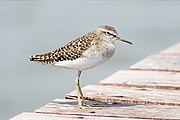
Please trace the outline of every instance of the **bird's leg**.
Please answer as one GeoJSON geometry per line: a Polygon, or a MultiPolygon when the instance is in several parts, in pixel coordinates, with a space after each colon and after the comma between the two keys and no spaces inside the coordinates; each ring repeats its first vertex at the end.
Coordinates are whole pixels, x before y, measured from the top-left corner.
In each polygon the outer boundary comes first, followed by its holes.
{"type": "Polygon", "coordinates": [[[78,99],[78,104],[79,108],[84,109],[93,108],[93,109],[96,107],[93,107],[85,103],[84,98],[80,85],[80,76],[82,71],[78,71],[78,73],[75,81],[76,83],[77,97],[78,95],[77,101],[78,99]]]}
{"type": "Polygon", "coordinates": [[[79,83],[80,79],[80,76],[82,71],[78,71],[78,73],[75,81],[76,83],[76,87],[78,99],[78,105],[81,109],[83,105],[84,107],[85,103],[83,103],[84,101],[84,99],[82,91],[80,85],[80,81],[79,83]]]}

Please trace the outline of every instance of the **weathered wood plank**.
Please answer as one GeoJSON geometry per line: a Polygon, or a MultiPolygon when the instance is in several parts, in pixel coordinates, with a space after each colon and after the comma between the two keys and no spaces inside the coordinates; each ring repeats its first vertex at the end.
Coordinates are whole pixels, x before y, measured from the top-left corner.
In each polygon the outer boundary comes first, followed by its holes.
{"type": "Polygon", "coordinates": [[[91,109],[79,109],[76,107],[75,106],[76,102],[72,100],[67,100],[57,99],[52,102],[36,110],[35,112],[43,114],[52,114],[63,115],[67,115],[72,116],[70,115],[83,116],[88,116],[93,119],[94,118],[99,117],[99,119],[102,118],[111,118],[115,119],[116,118],[121,119],[119,118],[136,119],[151,119],[158,120],[163,119],[161,120],[172,119],[170,120],[180,119],[180,107],[178,106],[173,106],[153,105],[125,105],[119,104],[105,105],[102,107],[91,109]]]}
{"type": "Polygon", "coordinates": [[[135,64],[130,67],[130,70],[119,71],[111,76],[102,81],[97,85],[89,85],[83,88],[83,92],[86,99],[92,101],[85,101],[91,104],[96,106],[96,108],[88,109],[78,109],[76,100],[72,100],[77,98],[76,91],[74,91],[66,95],[66,98],[71,99],[71,100],[60,99],[56,99],[50,103],[38,109],[33,113],[23,113],[9,120],[60,120],[58,119],[75,120],[83,119],[88,120],[92,119],[109,120],[123,120],[127,119],[138,120],[148,119],[161,120],[180,120],[180,56],[180,41],[179,43],[154,55],[152,55],[135,64]]]}
{"type": "MultiPolygon", "coordinates": [[[[79,119],[88,120],[93,120],[91,119],[96,120],[126,120],[126,118],[121,118],[105,117],[91,116],[75,115],[63,115],[53,114],[49,113],[51,114],[45,113],[47,114],[39,113],[33,113],[25,112],[23,113],[22,113],[18,115],[11,119],[9,120],[81,120],[79,119]]],[[[132,119],[135,120],[140,120],[138,119],[132,119]]]]}
{"type": "Polygon", "coordinates": [[[176,44],[160,52],[160,53],[167,54],[179,54],[180,56],[180,42],[176,44]]]}
{"type": "MultiPolygon", "coordinates": [[[[86,99],[90,100],[106,102],[118,103],[122,103],[141,104],[149,104],[169,105],[180,106],[180,91],[176,90],[155,89],[153,88],[142,88],[130,87],[114,86],[110,86],[92,85],[88,85],[83,88],[84,95],[86,99]]],[[[76,91],[74,91],[69,94],[66,95],[66,98],[76,98],[76,91]]]]}
{"type": "Polygon", "coordinates": [[[148,71],[130,70],[121,70],[101,81],[100,82],[99,84],[104,85],[120,86],[129,87],[146,88],[153,88],[162,89],[166,89],[171,90],[169,89],[176,90],[180,90],[180,73],[178,72],[168,72],[152,71],[148,71]]]}
{"type": "Polygon", "coordinates": [[[135,70],[151,70],[166,71],[176,72],[180,72],[180,55],[170,54],[154,54],[156,55],[152,55],[131,66],[130,65],[130,69],[135,70]]]}

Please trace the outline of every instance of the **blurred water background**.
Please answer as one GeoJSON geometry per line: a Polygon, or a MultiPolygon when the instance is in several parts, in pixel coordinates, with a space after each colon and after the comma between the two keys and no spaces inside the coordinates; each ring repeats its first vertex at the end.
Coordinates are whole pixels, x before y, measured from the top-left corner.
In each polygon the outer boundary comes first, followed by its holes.
{"type": "Polygon", "coordinates": [[[175,0],[157,1],[136,0],[132,1],[109,1],[79,1],[72,0],[66,1],[49,0],[43,1],[41,0],[37,1],[33,0],[25,1],[7,1],[1,0],[0,3],[0,119],[5,120],[25,111],[32,111],[56,98],[64,98],[65,94],[75,89],[74,84],[74,80],[77,72],[72,70],[58,69],[57,67],[47,66],[29,62],[28,60],[29,56],[35,53],[43,53],[53,50],[82,35],[94,29],[98,26],[106,24],[114,26],[122,37],[134,43],[133,46],[116,42],[116,52],[112,59],[100,66],[83,72],[81,80],[82,87],[88,84],[94,84],[121,69],[127,69],[131,65],[145,57],[153,53],[156,53],[165,48],[176,43],[180,40],[180,2],[175,0]]]}

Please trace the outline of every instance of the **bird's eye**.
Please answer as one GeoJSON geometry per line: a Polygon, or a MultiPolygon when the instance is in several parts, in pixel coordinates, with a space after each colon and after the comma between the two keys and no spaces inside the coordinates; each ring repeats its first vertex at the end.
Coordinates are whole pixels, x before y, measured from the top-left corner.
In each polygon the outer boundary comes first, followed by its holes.
{"type": "Polygon", "coordinates": [[[109,33],[108,31],[107,34],[111,35],[110,31],[109,33]]]}
{"type": "Polygon", "coordinates": [[[116,35],[109,32],[102,31],[104,32],[102,33],[104,33],[111,36],[116,37],[116,35]]]}
{"type": "Polygon", "coordinates": [[[104,34],[107,34],[107,32],[103,31],[104,34]]]}
{"type": "Polygon", "coordinates": [[[115,37],[116,37],[116,35],[109,32],[107,32],[107,34],[112,36],[115,37]]]}

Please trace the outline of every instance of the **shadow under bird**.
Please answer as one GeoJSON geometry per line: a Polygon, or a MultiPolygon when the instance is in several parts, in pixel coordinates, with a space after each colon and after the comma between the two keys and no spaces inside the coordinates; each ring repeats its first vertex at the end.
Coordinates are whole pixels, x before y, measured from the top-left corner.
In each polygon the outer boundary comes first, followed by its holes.
{"type": "Polygon", "coordinates": [[[110,59],[113,55],[115,51],[115,48],[114,41],[117,40],[128,43],[129,44],[133,44],[130,42],[122,39],[118,34],[114,27],[106,25],[105,25],[97,27],[94,31],[93,31],[86,34],[81,37],[80,37],[57,49],[53,51],[43,54],[32,55],[30,58],[30,61],[33,61],[45,64],[49,64],[53,65],[58,66],[61,68],[73,69],[78,71],[77,76],[75,80],[76,84],[77,96],[78,104],[79,108],[86,108],[90,107],[90,106],[86,104],[83,95],[80,85],[80,76],[82,71],[85,70],[95,67],[101,64],[110,59]]]}

